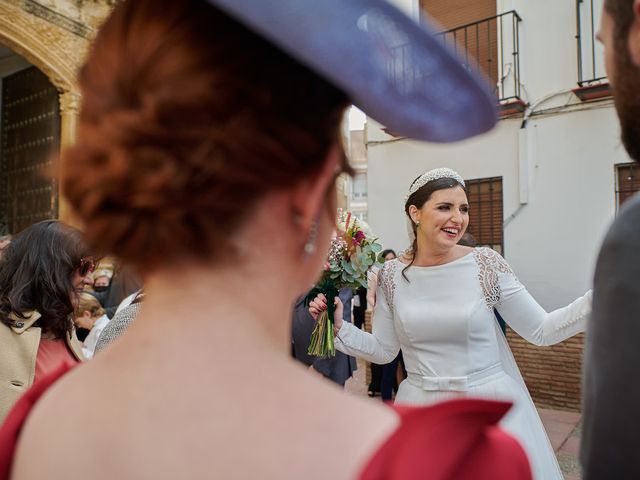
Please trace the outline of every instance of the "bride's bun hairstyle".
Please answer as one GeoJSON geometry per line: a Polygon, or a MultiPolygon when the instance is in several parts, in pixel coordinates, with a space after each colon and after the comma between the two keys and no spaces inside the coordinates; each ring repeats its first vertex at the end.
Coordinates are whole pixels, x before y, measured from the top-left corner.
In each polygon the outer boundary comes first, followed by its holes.
{"type": "Polygon", "coordinates": [[[154,0],[126,0],[118,4],[98,34],[79,78],[83,98],[76,145],[64,153],[62,189],[85,227],[87,242],[98,251],[117,254],[121,259],[146,271],[184,255],[214,261],[229,256],[234,233],[266,192],[287,188],[320,170],[332,145],[340,143],[340,123],[348,101],[342,92],[216,8],[199,0],[176,0],[160,4],[154,0]]]}

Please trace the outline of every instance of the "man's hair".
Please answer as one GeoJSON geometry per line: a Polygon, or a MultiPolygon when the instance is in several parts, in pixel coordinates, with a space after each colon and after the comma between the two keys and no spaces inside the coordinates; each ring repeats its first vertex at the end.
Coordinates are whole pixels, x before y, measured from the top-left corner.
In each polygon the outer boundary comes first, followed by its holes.
{"type": "Polygon", "coordinates": [[[633,4],[634,0],[605,0],[604,7],[606,11],[610,14],[614,22],[614,38],[616,53],[616,55],[620,55],[622,51],[623,53],[628,56],[627,39],[634,18],[633,11],[633,4]]]}
{"type": "Polygon", "coordinates": [[[640,67],[633,62],[629,48],[628,41],[631,28],[634,21],[633,0],[605,0],[605,11],[611,16],[613,24],[613,43],[612,48],[614,52],[615,74],[611,80],[616,109],[621,124],[621,139],[630,157],[640,162],[640,110],[640,97],[638,90],[640,83],[640,67]]]}

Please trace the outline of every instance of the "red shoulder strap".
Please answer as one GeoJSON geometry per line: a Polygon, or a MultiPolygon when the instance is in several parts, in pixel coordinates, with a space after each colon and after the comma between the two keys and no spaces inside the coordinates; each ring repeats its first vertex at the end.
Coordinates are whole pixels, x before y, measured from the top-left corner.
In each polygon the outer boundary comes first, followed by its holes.
{"type": "Polygon", "coordinates": [[[511,403],[482,400],[465,399],[445,402],[425,407],[394,407],[401,417],[401,424],[394,434],[382,445],[361,474],[361,480],[420,480],[427,478],[434,480],[530,480],[532,476],[527,458],[522,448],[515,439],[501,429],[497,423],[511,407],[511,403]]]}
{"type": "Polygon", "coordinates": [[[74,367],[76,363],[67,362],[62,364],[56,369],[45,375],[35,382],[32,386],[14,405],[0,428],[0,480],[8,480],[19,436],[23,426],[29,414],[33,407],[50,386],[66,373],[74,367]]]}

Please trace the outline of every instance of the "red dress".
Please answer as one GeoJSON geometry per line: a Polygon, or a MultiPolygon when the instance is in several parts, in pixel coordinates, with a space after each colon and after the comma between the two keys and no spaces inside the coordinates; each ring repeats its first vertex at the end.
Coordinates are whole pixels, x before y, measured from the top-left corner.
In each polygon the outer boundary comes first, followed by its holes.
{"type": "MultiPolygon", "coordinates": [[[[377,451],[359,476],[361,480],[532,480],[531,473],[526,455],[516,440],[498,427],[497,423],[510,407],[509,403],[492,401],[463,399],[450,401],[426,407],[395,407],[401,418],[400,426],[377,451]]],[[[13,408],[0,429],[0,480],[8,480],[20,431],[30,411],[41,396],[52,384],[75,365],[68,362],[36,382],[20,399],[13,408]]]]}
{"type": "Polygon", "coordinates": [[[39,379],[48,375],[55,370],[62,364],[69,363],[74,364],[79,362],[72,353],[64,339],[58,339],[54,340],[46,339],[41,339],[38,346],[35,369],[34,382],[35,384],[39,379]]]}

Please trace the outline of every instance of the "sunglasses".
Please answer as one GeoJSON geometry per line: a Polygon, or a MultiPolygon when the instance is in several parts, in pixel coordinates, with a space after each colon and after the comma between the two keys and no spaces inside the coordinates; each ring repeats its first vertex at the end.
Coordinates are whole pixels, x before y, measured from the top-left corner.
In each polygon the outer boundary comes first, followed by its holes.
{"type": "Polygon", "coordinates": [[[81,258],[78,270],[79,275],[83,277],[90,273],[95,272],[96,264],[93,257],[89,256],[81,258]]]}

